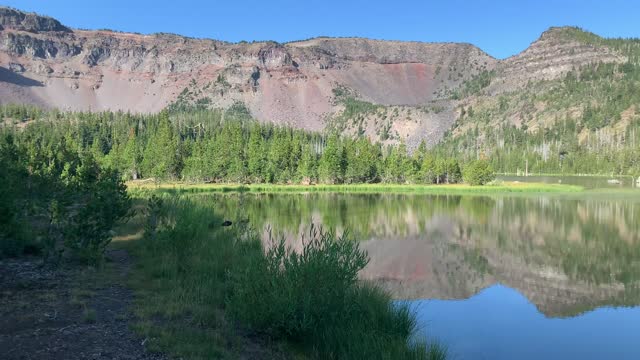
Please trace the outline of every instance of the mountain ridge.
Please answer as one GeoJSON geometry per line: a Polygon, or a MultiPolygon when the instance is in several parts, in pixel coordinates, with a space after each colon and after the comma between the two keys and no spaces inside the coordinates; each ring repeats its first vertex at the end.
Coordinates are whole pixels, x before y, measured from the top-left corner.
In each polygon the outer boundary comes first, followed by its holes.
{"type": "Polygon", "coordinates": [[[437,145],[460,119],[462,109],[477,102],[482,95],[495,96],[525,88],[529,83],[559,79],[571,70],[589,64],[626,62],[625,56],[615,50],[581,42],[562,35],[576,28],[552,27],[520,53],[502,60],[493,57],[474,45],[467,43],[376,40],[356,37],[320,37],[284,43],[271,41],[233,43],[211,39],[199,39],[163,33],[145,35],[107,30],[82,30],[69,28],[52,18],[0,6],[0,103],[23,103],[68,110],[119,110],[137,112],[156,112],[170,106],[189,107],[228,108],[240,103],[258,120],[313,130],[333,129],[387,143],[406,142],[411,149],[424,140],[429,146],[437,145]]]}

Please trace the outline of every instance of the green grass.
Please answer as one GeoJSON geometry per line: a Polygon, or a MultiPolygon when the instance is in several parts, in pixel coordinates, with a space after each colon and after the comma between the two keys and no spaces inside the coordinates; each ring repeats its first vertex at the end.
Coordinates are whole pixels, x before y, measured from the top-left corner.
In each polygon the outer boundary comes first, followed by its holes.
{"type": "MultiPolygon", "coordinates": [[[[356,242],[338,238],[329,233],[315,232],[307,240],[302,252],[292,252],[280,241],[266,254],[255,233],[235,225],[228,228],[220,227],[221,219],[215,215],[215,204],[198,196],[174,197],[163,195],[164,207],[167,213],[154,236],[142,236],[140,240],[122,241],[137,260],[131,284],[136,293],[135,311],[139,321],[134,328],[148,340],[147,344],[151,349],[164,351],[175,357],[205,359],[253,358],[252,349],[258,347],[270,354],[268,358],[367,359],[444,359],[444,351],[440,346],[410,342],[409,338],[415,329],[415,318],[408,308],[394,304],[384,291],[357,280],[357,272],[369,261],[356,242]]],[[[143,218],[133,218],[141,225],[143,218]]],[[[127,231],[133,230],[133,226],[124,226],[127,231]]]]}
{"type": "Polygon", "coordinates": [[[462,184],[423,185],[377,184],[329,185],[294,185],[260,184],[243,185],[239,184],[190,184],[184,183],[142,184],[130,183],[129,188],[132,193],[143,195],[158,192],[163,192],[179,194],[188,193],[208,193],[243,192],[268,193],[288,192],[295,193],[318,192],[355,193],[413,193],[436,194],[498,194],[521,193],[571,193],[580,192],[585,189],[580,186],[560,184],[527,183],[516,182],[503,182],[494,184],[479,186],[473,186],[462,184]]]}
{"type": "Polygon", "coordinates": [[[408,346],[408,341],[416,326],[415,318],[406,306],[394,305],[388,294],[374,286],[358,282],[356,274],[368,264],[367,255],[359,249],[358,243],[312,227],[301,251],[295,252],[287,249],[284,240],[275,241],[265,256],[260,256],[246,265],[234,279],[234,292],[228,302],[230,311],[244,323],[273,337],[293,341],[315,357],[322,359],[429,359],[434,358],[435,352],[422,345],[408,346]]]}
{"type": "Polygon", "coordinates": [[[135,234],[132,241],[125,241],[131,237],[124,233],[117,234],[137,261],[130,284],[136,293],[135,312],[140,320],[134,328],[148,340],[147,345],[151,350],[167,352],[177,357],[194,358],[216,358],[227,359],[236,358],[243,346],[242,339],[236,332],[232,323],[226,320],[223,307],[227,290],[227,272],[242,255],[241,249],[235,248],[233,239],[235,234],[209,231],[207,224],[216,219],[213,207],[208,204],[194,204],[189,200],[167,198],[165,203],[168,213],[163,226],[154,241],[144,238],[140,232],[144,221],[141,210],[137,217],[131,220],[138,223],[138,229],[131,225],[122,227],[128,232],[135,234]]]}
{"type": "MultiPolygon", "coordinates": [[[[586,174],[588,173],[583,174],[581,173],[577,174],[573,173],[554,173],[536,172],[534,173],[529,173],[529,177],[536,177],[540,176],[553,177],[588,177],[609,178],[613,178],[617,179],[622,178],[635,178],[631,175],[621,174],[586,174]]],[[[522,173],[519,174],[514,172],[500,172],[495,175],[514,176],[519,176],[523,177],[522,173]]]]}

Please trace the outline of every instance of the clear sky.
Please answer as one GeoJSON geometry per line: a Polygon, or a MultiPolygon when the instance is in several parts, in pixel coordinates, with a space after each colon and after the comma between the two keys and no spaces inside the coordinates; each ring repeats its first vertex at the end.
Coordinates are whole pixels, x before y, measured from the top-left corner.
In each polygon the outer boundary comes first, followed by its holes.
{"type": "Polygon", "coordinates": [[[319,36],[355,36],[379,39],[437,42],[469,42],[498,58],[508,57],[523,50],[550,26],[576,25],[606,37],[640,37],[640,0],[470,0],[466,1],[458,0],[370,0],[366,1],[328,0],[264,0],[260,1],[246,0],[172,0],[0,0],[0,4],[55,17],[65,25],[77,28],[97,29],[102,28],[143,33],[170,32],[188,36],[232,41],[271,40],[283,42],[319,36]]]}

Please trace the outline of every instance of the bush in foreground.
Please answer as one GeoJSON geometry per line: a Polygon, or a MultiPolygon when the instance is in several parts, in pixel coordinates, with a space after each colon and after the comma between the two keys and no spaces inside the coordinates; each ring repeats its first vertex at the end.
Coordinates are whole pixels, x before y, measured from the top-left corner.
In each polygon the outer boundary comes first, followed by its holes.
{"type": "Polygon", "coordinates": [[[24,218],[23,214],[25,206],[25,200],[27,193],[27,189],[25,185],[28,175],[26,167],[20,163],[20,153],[15,144],[12,136],[0,136],[0,258],[3,256],[12,256],[19,255],[27,243],[25,234],[24,218]]]}
{"type": "Polygon", "coordinates": [[[81,157],[80,165],[76,168],[74,174],[63,177],[65,187],[62,193],[63,198],[57,200],[59,205],[63,200],[66,204],[59,215],[57,221],[61,228],[64,239],[64,245],[74,258],[91,265],[98,265],[103,259],[106,248],[112,240],[112,230],[119,222],[127,218],[129,214],[131,203],[124,184],[119,174],[113,170],[100,168],[91,156],[86,155],[81,157]]]}

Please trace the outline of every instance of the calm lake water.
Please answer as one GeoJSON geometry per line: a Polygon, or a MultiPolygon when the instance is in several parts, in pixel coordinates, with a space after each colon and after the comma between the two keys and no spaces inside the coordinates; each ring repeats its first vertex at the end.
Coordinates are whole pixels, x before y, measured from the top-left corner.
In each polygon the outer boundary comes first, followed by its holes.
{"type": "Polygon", "coordinates": [[[371,261],[361,275],[363,279],[376,282],[388,289],[400,301],[408,301],[417,313],[421,330],[417,335],[437,340],[448,346],[451,359],[640,359],[640,193],[626,192],[622,194],[519,196],[468,196],[368,194],[231,194],[214,196],[220,211],[229,216],[248,216],[250,222],[267,236],[267,228],[283,234],[294,248],[300,248],[300,235],[312,222],[341,232],[346,228],[369,254],[371,261]]]}

